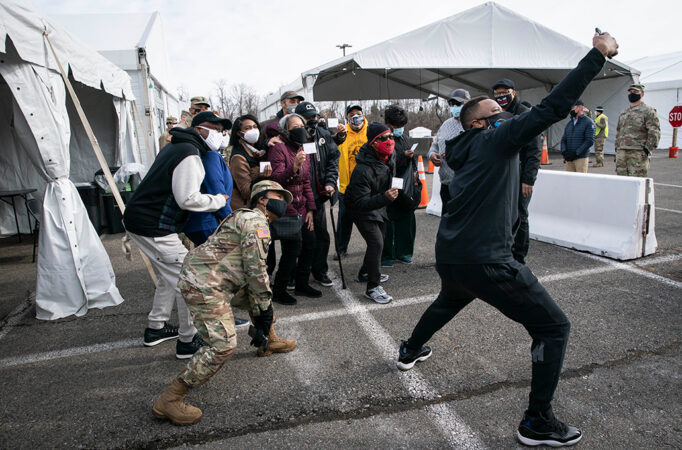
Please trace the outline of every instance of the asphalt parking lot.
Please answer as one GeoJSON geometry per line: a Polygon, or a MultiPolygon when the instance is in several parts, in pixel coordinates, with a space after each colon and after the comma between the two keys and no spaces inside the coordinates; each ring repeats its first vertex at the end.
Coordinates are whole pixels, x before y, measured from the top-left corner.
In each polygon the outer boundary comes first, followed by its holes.
{"type": "MultiPolygon", "coordinates": [[[[383,269],[391,277],[384,287],[396,300],[384,306],[363,299],[364,285],[351,280],[357,274],[364,252],[364,243],[355,230],[344,266],[349,289],[341,289],[337,264],[330,260],[335,283],[320,299],[300,298],[297,306],[276,306],[278,335],[299,340],[297,351],[257,359],[245,330],[238,331],[239,346],[233,357],[209,383],[191,392],[187,400],[204,411],[202,420],[192,427],[177,427],[152,417],[151,405],[185,363],[175,359],[173,341],[146,349],[141,343],[154,289],[139,257],[128,263],[120,252],[119,235],[103,236],[125,302],[118,307],[89,311],[86,316],[47,322],[36,320],[31,296],[36,277],[29,238],[19,245],[13,237],[0,241],[0,448],[161,448],[200,445],[210,448],[520,448],[514,435],[527,401],[530,381],[530,340],[524,330],[481,301],[475,301],[432,338],[433,356],[410,372],[401,372],[394,367],[401,338],[406,340],[420,315],[439,292],[439,279],[434,268],[434,242],[439,219],[420,210],[414,264],[383,269]]],[[[531,240],[528,265],[570,318],[572,329],[562,375],[553,405],[557,418],[582,428],[585,437],[578,446],[603,449],[642,448],[682,448],[682,188],[682,160],[667,158],[661,152],[651,161],[656,199],[656,232],[659,246],[655,255],[624,263],[531,240]]],[[[615,163],[607,156],[606,168],[589,170],[613,174],[615,163]]],[[[561,160],[555,157],[543,170],[562,170],[561,160]]],[[[609,201],[596,193],[589,201],[609,201]]]]}

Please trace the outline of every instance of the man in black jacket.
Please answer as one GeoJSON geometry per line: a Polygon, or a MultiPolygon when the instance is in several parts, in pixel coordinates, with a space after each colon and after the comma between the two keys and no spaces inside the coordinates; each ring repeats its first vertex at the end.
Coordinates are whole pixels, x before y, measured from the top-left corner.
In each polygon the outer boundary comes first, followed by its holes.
{"type": "Polygon", "coordinates": [[[465,132],[447,143],[446,160],[456,174],[450,186],[451,199],[442,216],[436,241],[436,267],[443,284],[440,294],[424,313],[408,341],[403,341],[399,353],[398,368],[408,370],[431,355],[431,349],[424,345],[432,336],[475,298],[479,298],[499,310],[508,317],[524,326],[532,338],[532,377],[529,405],[517,430],[517,437],[523,444],[560,446],[576,444],[583,436],[580,430],[556,420],[552,412],[551,403],[561,372],[570,326],[568,319],[530,270],[512,257],[513,227],[518,215],[519,175],[518,153],[521,147],[536,137],[544,129],[566,117],[572,106],[595,76],[601,72],[606,57],[617,55],[617,43],[609,34],[595,35],[593,39],[594,47],[542,102],[530,111],[517,116],[505,111],[493,100],[483,97],[472,99],[462,108],[461,119],[465,132]]]}
{"type": "Polygon", "coordinates": [[[329,131],[323,127],[318,126],[319,113],[312,103],[304,101],[296,107],[295,112],[306,119],[306,127],[317,148],[317,154],[312,156],[310,165],[311,177],[311,185],[317,209],[314,213],[313,220],[316,243],[312,263],[312,276],[320,284],[327,287],[333,285],[327,274],[328,270],[327,258],[330,245],[330,236],[327,229],[326,211],[325,204],[335,195],[338,177],[338,164],[340,153],[329,131]]]}
{"type": "Polygon", "coordinates": [[[344,200],[352,218],[367,245],[363,264],[358,275],[358,281],[367,283],[365,297],[382,304],[389,303],[393,299],[384,290],[380,283],[388,280],[388,275],[380,274],[380,260],[384,243],[385,223],[388,219],[386,206],[397,198],[399,189],[390,187],[395,167],[392,156],[395,144],[393,133],[383,124],[373,121],[367,128],[367,142],[360,149],[356,157],[357,163],[345,192],[344,200]]]}
{"type": "MultiPolygon", "coordinates": [[[[519,220],[512,248],[512,254],[517,261],[524,265],[529,247],[529,234],[528,209],[540,164],[542,147],[540,136],[538,136],[526,144],[519,150],[521,189],[518,205],[519,220]]],[[[495,101],[506,111],[517,116],[531,109],[521,103],[516,93],[514,81],[504,78],[497,81],[492,88],[495,101]]]]}

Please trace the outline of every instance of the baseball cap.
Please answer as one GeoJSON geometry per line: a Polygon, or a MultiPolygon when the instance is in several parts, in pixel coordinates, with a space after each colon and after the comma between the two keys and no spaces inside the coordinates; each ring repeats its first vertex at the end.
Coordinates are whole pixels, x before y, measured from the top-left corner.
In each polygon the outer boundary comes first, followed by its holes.
{"type": "Polygon", "coordinates": [[[307,119],[308,119],[318,114],[317,110],[313,103],[304,101],[297,105],[295,109],[295,113],[300,115],[307,119]]]}
{"type": "Polygon", "coordinates": [[[640,84],[631,84],[628,88],[628,90],[633,89],[640,90],[638,91],[644,92],[644,85],[640,84]]]}
{"type": "Polygon", "coordinates": [[[467,90],[459,88],[461,89],[456,89],[451,92],[450,98],[451,100],[455,100],[461,102],[472,99],[471,98],[470,94],[467,90]]]}
{"type": "Polygon", "coordinates": [[[500,87],[504,87],[512,89],[515,89],[515,85],[514,82],[509,79],[505,78],[502,78],[497,81],[493,84],[492,88],[493,92],[496,88],[500,87]]]}
{"type": "Polygon", "coordinates": [[[285,100],[286,99],[293,99],[298,98],[301,102],[305,100],[306,99],[295,91],[286,91],[281,95],[280,100],[281,101],[285,100]]]}
{"type": "Polygon", "coordinates": [[[350,104],[346,109],[346,114],[350,113],[350,111],[354,109],[358,109],[358,110],[362,111],[362,107],[358,104],[350,104]]]}
{"type": "Polygon", "coordinates": [[[210,104],[206,98],[207,97],[200,96],[196,96],[198,97],[192,97],[190,100],[191,105],[199,104],[204,105],[205,105],[210,108],[210,104]]]}
{"type": "Polygon", "coordinates": [[[169,123],[176,124],[178,123],[178,119],[177,118],[173,116],[169,116],[166,120],[167,125],[169,123]]]}
{"type": "Polygon", "coordinates": [[[604,111],[604,107],[602,106],[597,106],[595,109],[595,111],[599,112],[603,112],[604,111]]]}
{"type": "Polygon", "coordinates": [[[584,102],[580,99],[578,99],[574,104],[574,106],[584,106],[584,102]]]}
{"type": "Polygon", "coordinates": [[[223,129],[228,130],[232,128],[232,122],[228,119],[222,118],[216,115],[210,111],[204,111],[199,113],[193,118],[191,123],[191,127],[197,126],[204,122],[215,123],[220,123],[223,125],[223,129]]]}
{"type": "Polygon", "coordinates": [[[287,204],[291,203],[293,198],[292,194],[287,190],[283,188],[280,184],[274,181],[270,180],[263,180],[254,184],[251,190],[250,203],[257,196],[263,192],[272,191],[280,192],[284,197],[287,204]]]}

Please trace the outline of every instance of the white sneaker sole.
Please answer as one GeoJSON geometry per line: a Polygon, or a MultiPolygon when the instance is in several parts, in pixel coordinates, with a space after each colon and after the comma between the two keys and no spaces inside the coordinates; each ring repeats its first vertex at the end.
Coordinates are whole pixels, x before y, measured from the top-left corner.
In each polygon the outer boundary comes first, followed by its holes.
{"type": "Polygon", "coordinates": [[[432,351],[429,352],[429,353],[414,360],[413,362],[409,363],[403,363],[399,361],[397,362],[397,366],[399,370],[406,371],[412,369],[417,362],[422,362],[426,360],[432,355],[432,351]]]}
{"type": "Polygon", "coordinates": [[[192,358],[194,354],[177,354],[176,352],[176,358],[181,360],[188,359],[192,358]]]}
{"type": "Polygon", "coordinates": [[[147,347],[150,347],[155,346],[163,342],[170,340],[177,339],[179,335],[174,335],[176,336],[172,336],[159,339],[151,342],[147,342],[143,341],[143,345],[147,347]]]}
{"type": "Polygon", "coordinates": [[[556,447],[571,446],[575,444],[581,440],[582,434],[576,438],[572,440],[564,442],[561,442],[553,440],[536,440],[532,439],[522,436],[517,429],[517,437],[520,442],[525,445],[530,446],[537,446],[544,445],[552,447],[556,447]]]}

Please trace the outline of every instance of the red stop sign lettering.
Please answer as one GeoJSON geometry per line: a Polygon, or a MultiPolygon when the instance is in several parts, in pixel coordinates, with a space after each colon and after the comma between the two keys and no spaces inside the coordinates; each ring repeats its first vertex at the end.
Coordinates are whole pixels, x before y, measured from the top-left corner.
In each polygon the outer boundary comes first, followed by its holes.
{"type": "Polygon", "coordinates": [[[669,116],[669,121],[672,127],[676,128],[682,126],[682,106],[676,106],[670,111],[669,116]]]}

